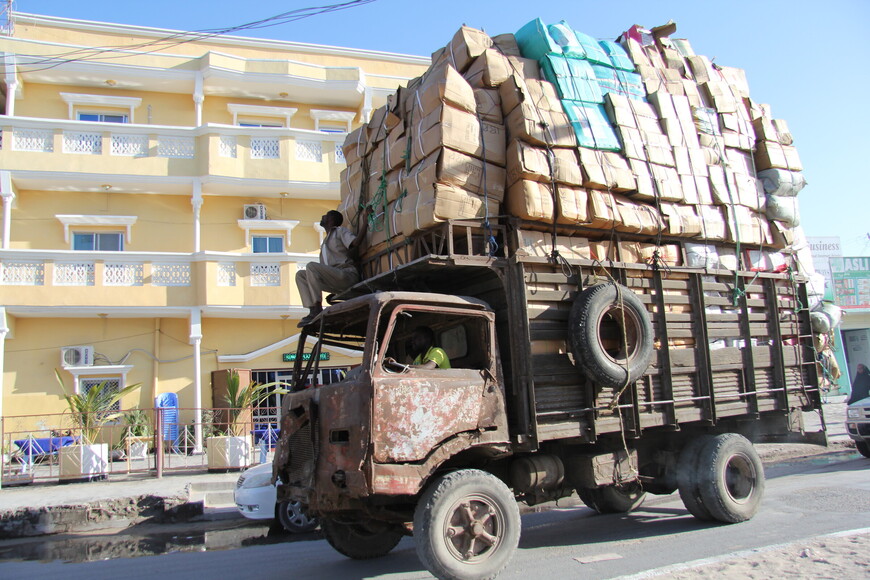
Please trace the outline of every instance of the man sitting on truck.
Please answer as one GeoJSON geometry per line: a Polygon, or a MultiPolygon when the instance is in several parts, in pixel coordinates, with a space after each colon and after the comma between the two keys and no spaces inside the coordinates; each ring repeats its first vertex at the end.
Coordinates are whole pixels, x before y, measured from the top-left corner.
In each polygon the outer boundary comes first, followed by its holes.
{"type": "Polygon", "coordinates": [[[296,275],[296,282],[303,304],[310,312],[297,323],[300,328],[310,324],[322,310],[322,291],[341,293],[359,281],[359,275],[353,257],[354,252],[364,240],[367,233],[369,208],[361,217],[363,223],[360,233],[356,235],[349,229],[342,226],[343,220],[342,213],[332,209],[322,216],[320,224],[326,231],[326,235],[321,246],[319,261],[307,263],[306,269],[298,271],[296,275]]]}
{"type": "Polygon", "coordinates": [[[441,348],[435,346],[435,335],[433,330],[427,326],[420,326],[415,329],[410,341],[410,355],[416,355],[411,366],[417,368],[432,369],[436,368],[445,369],[451,368],[449,359],[445,351],[441,348]]]}

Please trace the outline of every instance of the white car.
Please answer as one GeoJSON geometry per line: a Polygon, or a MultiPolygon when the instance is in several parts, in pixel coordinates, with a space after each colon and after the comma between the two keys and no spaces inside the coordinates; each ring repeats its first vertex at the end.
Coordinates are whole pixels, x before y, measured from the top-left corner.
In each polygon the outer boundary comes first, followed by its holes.
{"type": "Polygon", "coordinates": [[[846,422],[847,432],[850,438],[855,441],[858,451],[866,457],[870,457],[870,396],[853,403],[847,407],[847,415],[846,422]]]}
{"type": "Polygon", "coordinates": [[[234,500],[239,511],[244,517],[252,519],[271,519],[276,518],[285,530],[296,533],[309,532],[313,530],[319,525],[316,518],[308,516],[302,503],[295,501],[283,502],[276,506],[276,487],[271,483],[272,473],[272,463],[268,462],[256,466],[244,471],[238,480],[234,493],[234,500]]]}

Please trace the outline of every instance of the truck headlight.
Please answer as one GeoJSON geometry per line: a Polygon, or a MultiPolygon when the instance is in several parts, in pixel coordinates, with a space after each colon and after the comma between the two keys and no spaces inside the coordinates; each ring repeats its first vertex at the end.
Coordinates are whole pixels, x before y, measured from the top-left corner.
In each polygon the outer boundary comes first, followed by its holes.
{"type": "Polygon", "coordinates": [[[848,408],[847,411],[847,417],[850,418],[860,418],[862,409],[856,408],[848,408]]]}

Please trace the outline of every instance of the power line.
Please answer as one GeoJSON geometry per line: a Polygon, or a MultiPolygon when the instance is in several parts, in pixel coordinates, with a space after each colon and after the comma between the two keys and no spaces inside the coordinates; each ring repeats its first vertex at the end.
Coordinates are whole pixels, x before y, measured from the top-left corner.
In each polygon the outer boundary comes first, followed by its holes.
{"type": "Polygon", "coordinates": [[[122,51],[138,51],[150,47],[154,47],[138,54],[149,54],[184,44],[201,41],[223,35],[241,31],[267,28],[300,21],[312,17],[364,6],[378,0],[350,0],[341,3],[297,9],[251,22],[220,29],[209,29],[187,32],[178,32],[155,40],[125,45],[111,46],[107,45],[95,47],[81,48],[52,55],[43,55],[17,54],[17,56],[30,57],[37,60],[26,63],[18,63],[19,68],[24,68],[26,72],[37,72],[76,62],[103,61],[130,57],[126,54],[112,54],[122,51]],[[38,68],[30,67],[45,65],[38,68]]]}

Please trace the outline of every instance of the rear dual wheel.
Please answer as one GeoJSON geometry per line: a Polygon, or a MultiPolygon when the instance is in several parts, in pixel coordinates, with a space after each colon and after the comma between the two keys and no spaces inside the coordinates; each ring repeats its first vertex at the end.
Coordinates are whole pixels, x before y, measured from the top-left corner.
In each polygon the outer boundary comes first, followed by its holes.
{"type": "Polygon", "coordinates": [[[678,480],[680,495],[687,509],[696,517],[703,520],[713,520],[729,523],[735,523],[747,520],[754,516],[760,506],[765,484],[763,466],[752,444],[744,437],[735,433],[726,433],[714,437],[704,436],[688,444],[680,457],[678,480]]]}

